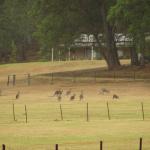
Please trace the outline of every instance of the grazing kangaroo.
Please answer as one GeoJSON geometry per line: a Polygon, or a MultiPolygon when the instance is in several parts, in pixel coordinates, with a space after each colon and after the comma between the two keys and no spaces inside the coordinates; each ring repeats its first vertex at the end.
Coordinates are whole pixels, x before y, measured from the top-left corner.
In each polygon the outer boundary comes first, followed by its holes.
{"type": "Polygon", "coordinates": [[[104,88],[102,88],[99,93],[100,95],[100,93],[105,94],[106,93],[110,93],[110,91],[104,88]]]}
{"type": "Polygon", "coordinates": [[[115,94],[113,95],[113,99],[119,99],[119,96],[115,94]]]}
{"type": "Polygon", "coordinates": [[[69,91],[66,91],[66,96],[69,96],[71,93],[71,89],[67,90],[69,91]]]}
{"type": "Polygon", "coordinates": [[[19,99],[20,95],[20,91],[18,91],[18,93],[16,95],[16,99],[19,99]]]}
{"type": "Polygon", "coordinates": [[[70,101],[73,101],[74,100],[76,95],[75,94],[70,97],[70,101]]]}
{"type": "Polygon", "coordinates": [[[58,96],[62,94],[63,90],[59,90],[61,89],[57,90],[56,90],[53,95],[54,96],[58,96]]]}
{"type": "Polygon", "coordinates": [[[110,91],[104,88],[102,90],[103,93],[110,93],[110,91]]]}
{"type": "Polygon", "coordinates": [[[79,97],[80,101],[84,99],[83,91],[81,91],[81,93],[79,97]]]}
{"type": "Polygon", "coordinates": [[[56,90],[53,95],[53,96],[57,96],[59,94],[59,90],[56,90]]]}

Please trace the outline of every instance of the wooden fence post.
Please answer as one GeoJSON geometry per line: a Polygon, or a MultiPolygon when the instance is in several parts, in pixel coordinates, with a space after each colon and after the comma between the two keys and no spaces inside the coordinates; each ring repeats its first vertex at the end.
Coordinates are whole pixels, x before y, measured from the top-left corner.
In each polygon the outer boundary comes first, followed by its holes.
{"type": "Polygon", "coordinates": [[[58,150],[58,144],[55,145],[55,150],[58,150]]]}
{"type": "Polygon", "coordinates": [[[16,75],[13,75],[13,86],[17,85],[16,84],[16,75]]]}
{"type": "Polygon", "coordinates": [[[139,150],[142,150],[142,138],[140,138],[139,146],[139,150]]]}
{"type": "Polygon", "coordinates": [[[116,72],[114,71],[113,77],[114,75],[114,81],[116,78],[116,72]]]}
{"type": "Polygon", "coordinates": [[[51,84],[53,84],[54,78],[54,76],[52,72],[51,74],[51,84]]]}
{"type": "Polygon", "coordinates": [[[25,104],[25,112],[26,124],[28,121],[27,108],[25,104]]]}
{"type": "Polygon", "coordinates": [[[136,79],[136,74],[134,70],[133,75],[134,82],[136,79]]]}
{"type": "Polygon", "coordinates": [[[6,148],[5,144],[2,144],[2,150],[5,150],[6,148]]]}
{"type": "Polygon", "coordinates": [[[61,104],[60,105],[60,111],[61,119],[63,122],[63,114],[61,104]]]}
{"type": "Polygon", "coordinates": [[[96,84],[96,71],[94,74],[94,80],[96,84]]]}
{"type": "Polygon", "coordinates": [[[111,119],[110,114],[109,105],[107,101],[107,105],[108,117],[109,121],[111,119]]]}
{"type": "Polygon", "coordinates": [[[75,84],[76,80],[76,75],[77,74],[73,73],[73,81],[75,84]]]}
{"type": "Polygon", "coordinates": [[[88,106],[89,106],[87,102],[87,122],[89,121],[89,107],[88,106]]]}
{"type": "Polygon", "coordinates": [[[27,81],[29,87],[31,83],[31,76],[29,72],[27,75],[27,81]]]}
{"type": "Polygon", "coordinates": [[[8,75],[7,86],[9,86],[10,82],[10,75],[8,75]]]}
{"type": "Polygon", "coordinates": [[[103,141],[100,141],[100,150],[103,150],[103,141]]]}
{"type": "Polygon", "coordinates": [[[142,113],[142,117],[144,121],[145,118],[144,109],[143,102],[141,103],[142,113]]]}
{"type": "Polygon", "coordinates": [[[13,118],[15,122],[16,120],[15,113],[15,109],[14,104],[13,102],[13,118]]]}

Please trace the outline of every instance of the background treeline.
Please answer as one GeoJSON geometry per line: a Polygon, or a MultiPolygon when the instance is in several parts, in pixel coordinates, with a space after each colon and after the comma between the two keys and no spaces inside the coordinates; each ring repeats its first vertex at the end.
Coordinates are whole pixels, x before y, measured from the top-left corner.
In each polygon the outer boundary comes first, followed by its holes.
{"type": "Polygon", "coordinates": [[[110,69],[115,68],[120,66],[117,51],[115,40],[115,33],[122,33],[133,40],[131,50],[131,65],[144,65],[144,56],[149,55],[150,51],[150,1],[148,0],[86,0],[16,0],[0,0],[0,63],[13,62],[22,62],[34,60],[45,59],[50,59],[50,51],[52,47],[56,49],[60,49],[59,46],[63,44],[62,53],[62,57],[75,38],[79,37],[83,33],[89,34],[93,34],[95,38],[98,45],[99,50],[106,61],[110,69]],[[140,51],[142,60],[139,62],[137,55],[140,51]],[[100,32],[103,36],[99,36],[100,32]]]}
{"type": "Polygon", "coordinates": [[[36,59],[36,56],[39,49],[39,45],[37,40],[33,35],[33,34],[36,30],[36,26],[34,18],[31,14],[32,12],[32,7],[33,2],[29,0],[1,0],[0,3],[0,61],[3,62],[12,62],[25,61],[33,59],[36,59]]]}

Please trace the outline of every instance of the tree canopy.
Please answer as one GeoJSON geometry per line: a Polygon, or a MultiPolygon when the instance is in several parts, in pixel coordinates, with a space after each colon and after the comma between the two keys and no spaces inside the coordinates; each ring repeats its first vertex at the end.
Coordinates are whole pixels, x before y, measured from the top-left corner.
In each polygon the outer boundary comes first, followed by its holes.
{"type": "MultiPolygon", "coordinates": [[[[92,34],[98,44],[98,48],[103,57],[106,61],[110,69],[112,69],[120,66],[117,50],[115,38],[116,34],[121,33],[129,37],[133,40],[133,49],[131,54],[131,59],[136,56],[132,55],[133,51],[137,56],[138,51],[144,56],[146,51],[148,51],[147,40],[146,40],[149,35],[150,31],[150,1],[148,0],[140,1],[142,0],[72,0],[13,0],[1,0],[0,3],[0,56],[1,62],[16,61],[25,61],[29,56],[38,55],[39,51],[45,52],[48,50],[53,47],[58,47],[62,44],[68,47],[82,34],[92,34]]],[[[132,64],[138,65],[138,63],[134,63],[132,64]]],[[[46,53],[43,55],[47,55],[46,53]]]]}
{"type": "Polygon", "coordinates": [[[140,1],[142,0],[118,0],[115,6],[112,7],[109,12],[108,19],[112,22],[119,28],[121,32],[124,32],[130,36],[133,40],[136,47],[136,51],[140,51],[143,56],[145,54],[145,50],[146,36],[149,36],[150,32],[150,1],[148,0],[140,1]]]}

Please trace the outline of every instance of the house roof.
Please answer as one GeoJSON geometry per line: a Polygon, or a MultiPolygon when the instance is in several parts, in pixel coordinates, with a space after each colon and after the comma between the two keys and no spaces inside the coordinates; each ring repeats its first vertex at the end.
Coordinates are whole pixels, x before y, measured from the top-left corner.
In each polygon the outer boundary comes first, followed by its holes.
{"type": "MultiPolygon", "coordinates": [[[[98,46],[98,42],[97,44],[95,37],[94,39],[94,35],[90,34],[91,35],[85,34],[81,34],[79,38],[75,39],[73,45],[72,43],[73,48],[74,46],[78,47],[93,46],[98,46]]],[[[122,33],[118,34],[115,34],[115,39],[117,47],[126,46],[127,46],[127,47],[132,45],[132,39],[127,36],[122,34],[122,33]]],[[[103,35],[101,34],[99,34],[99,38],[102,39],[103,35]]],[[[103,42],[100,44],[104,46],[104,42],[103,42]]]]}

